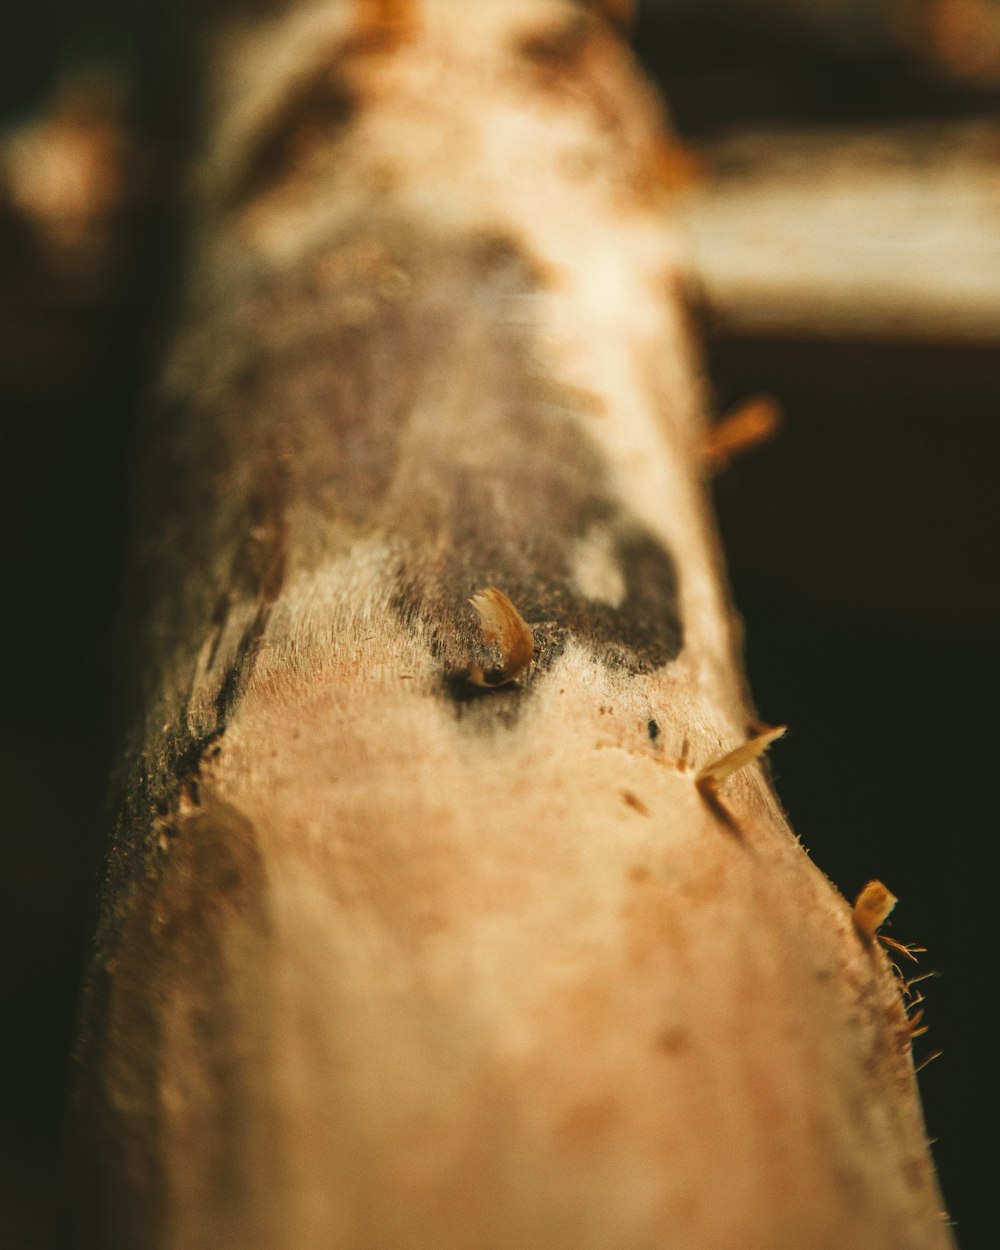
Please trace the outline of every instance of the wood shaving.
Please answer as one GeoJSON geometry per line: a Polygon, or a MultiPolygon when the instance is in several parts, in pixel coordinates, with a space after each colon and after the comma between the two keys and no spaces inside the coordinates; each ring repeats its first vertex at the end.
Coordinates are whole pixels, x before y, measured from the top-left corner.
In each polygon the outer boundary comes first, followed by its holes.
{"type": "Polygon", "coordinates": [[[865,885],[856,898],[852,913],[854,924],[863,937],[870,940],[874,937],[877,930],[884,922],[897,902],[897,898],[879,880],[872,880],[865,885]]]}
{"type": "Polygon", "coordinates": [[[782,413],[777,401],[768,396],[754,396],[740,404],[706,432],[702,440],[701,457],[703,466],[710,473],[716,473],[722,469],[734,458],[753,448],[771,440],[781,425],[782,413]]]}
{"type": "Polygon", "coordinates": [[[698,787],[703,793],[712,795],[716,794],[724,782],[734,773],[741,770],[753,762],[769,747],[771,743],[785,734],[787,726],[780,726],[769,729],[713,761],[698,771],[695,780],[698,787]]]}
{"type": "Polygon", "coordinates": [[[481,633],[484,643],[499,648],[500,660],[498,667],[487,674],[477,663],[470,668],[467,679],[472,684],[484,687],[496,687],[512,682],[528,669],[533,657],[534,645],[533,633],[509,598],[495,586],[478,591],[469,601],[479,616],[481,633]]]}

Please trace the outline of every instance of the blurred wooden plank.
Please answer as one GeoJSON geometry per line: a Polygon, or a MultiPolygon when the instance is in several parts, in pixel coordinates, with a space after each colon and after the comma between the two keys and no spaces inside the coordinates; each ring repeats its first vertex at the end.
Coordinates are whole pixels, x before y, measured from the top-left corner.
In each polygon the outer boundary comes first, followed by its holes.
{"type": "Polygon", "coordinates": [[[708,144],[697,151],[705,175],[689,192],[684,211],[693,253],[693,272],[726,332],[983,343],[1000,340],[1000,121],[990,120],[848,129],[755,129],[708,144]]]}

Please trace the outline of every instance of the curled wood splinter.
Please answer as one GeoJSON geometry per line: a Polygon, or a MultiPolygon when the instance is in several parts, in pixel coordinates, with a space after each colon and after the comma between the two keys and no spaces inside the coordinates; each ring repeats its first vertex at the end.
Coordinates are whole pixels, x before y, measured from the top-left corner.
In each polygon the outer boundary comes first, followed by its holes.
{"type": "Polygon", "coordinates": [[[531,630],[509,598],[495,586],[477,592],[469,601],[479,615],[481,635],[485,643],[499,648],[501,657],[498,668],[487,673],[477,664],[471,665],[467,680],[472,684],[488,688],[500,686],[516,680],[529,666],[533,656],[534,638],[531,630]]]}

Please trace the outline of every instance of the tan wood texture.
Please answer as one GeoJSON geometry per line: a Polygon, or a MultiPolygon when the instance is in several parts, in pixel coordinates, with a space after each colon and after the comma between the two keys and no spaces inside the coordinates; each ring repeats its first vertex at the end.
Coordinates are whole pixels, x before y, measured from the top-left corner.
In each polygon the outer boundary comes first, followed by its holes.
{"type": "Polygon", "coordinates": [[[703,394],[681,298],[681,255],[671,227],[676,167],[658,103],[602,15],[550,0],[293,6],[221,35],[187,286],[150,436],[137,580],[139,716],[122,771],[123,812],[111,850],[98,949],[81,1033],[77,1133],[95,1243],[113,1250],[481,1250],[743,1250],[949,1247],[917,1101],[906,1008],[889,961],[788,828],[758,760],[729,774],[711,764],[755,735],[702,483],[703,394]],[[531,630],[532,664],[506,664],[521,628],[482,628],[472,597],[498,589],[531,630]],[[495,671],[515,678],[493,687],[468,680],[495,671]]]}

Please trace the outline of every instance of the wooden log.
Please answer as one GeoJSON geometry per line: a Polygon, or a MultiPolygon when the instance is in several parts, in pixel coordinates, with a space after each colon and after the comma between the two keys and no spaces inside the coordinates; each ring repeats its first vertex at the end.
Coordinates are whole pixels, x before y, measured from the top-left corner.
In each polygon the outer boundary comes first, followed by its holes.
{"type": "Polygon", "coordinates": [[[723,333],[943,343],[991,344],[1000,337],[1000,231],[995,218],[995,155],[1000,129],[992,119],[917,124],[751,129],[700,146],[695,153],[702,176],[689,187],[681,212],[689,234],[692,279],[701,285],[723,333]]]}
{"type": "Polygon", "coordinates": [[[948,1247],[921,1122],[903,997],[886,955],[792,835],[748,741],[751,716],[700,474],[703,394],[680,295],[680,254],[670,227],[673,164],[657,101],[602,18],[556,0],[501,0],[478,6],[414,4],[292,6],[222,38],[186,296],[160,388],[143,491],[149,518],[138,548],[139,698],[80,1041],[77,1128],[85,1195],[76,1227],[107,1249],[552,1248],[948,1247]]]}

